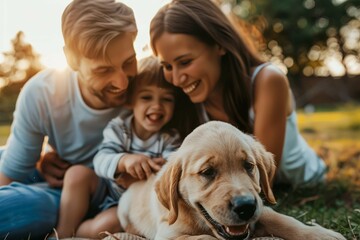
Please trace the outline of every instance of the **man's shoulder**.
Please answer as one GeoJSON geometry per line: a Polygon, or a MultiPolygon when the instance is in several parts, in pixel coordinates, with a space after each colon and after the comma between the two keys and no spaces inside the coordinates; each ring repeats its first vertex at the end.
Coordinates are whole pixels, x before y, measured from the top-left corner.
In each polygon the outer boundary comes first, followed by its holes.
{"type": "Polygon", "coordinates": [[[54,99],[59,104],[61,104],[61,99],[68,99],[68,95],[75,91],[75,73],[68,69],[61,70],[53,69],[46,69],[41,71],[32,77],[24,86],[21,92],[21,96],[30,101],[39,101],[41,102],[45,100],[50,102],[50,99],[54,99]]]}
{"type": "Polygon", "coordinates": [[[25,87],[36,88],[47,88],[52,87],[52,88],[64,86],[68,84],[74,76],[74,72],[68,69],[64,69],[60,70],[56,69],[44,69],[32,77],[25,85],[25,87]]]}

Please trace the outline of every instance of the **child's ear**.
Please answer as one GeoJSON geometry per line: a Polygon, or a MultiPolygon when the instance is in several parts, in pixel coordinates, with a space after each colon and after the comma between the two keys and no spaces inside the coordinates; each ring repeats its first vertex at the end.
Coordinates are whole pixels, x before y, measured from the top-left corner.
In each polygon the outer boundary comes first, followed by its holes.
{"type": "Polygon", "coordinates": [[[68,65],[75,71],[79,70],[78,69],[78,63],[77,59],[78,60],[71,51],[72,50],[70,50],[65,46],[64,45],[63,49],[68,65]]]}

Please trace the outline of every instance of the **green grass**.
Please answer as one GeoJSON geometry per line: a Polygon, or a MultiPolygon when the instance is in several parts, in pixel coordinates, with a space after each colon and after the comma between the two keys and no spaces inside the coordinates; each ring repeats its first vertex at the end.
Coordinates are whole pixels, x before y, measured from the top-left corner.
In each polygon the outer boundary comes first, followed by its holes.
{"type": "Polygon", "coordinates": [[[10,125],[0,125],[0,146],[5,144],[8,136],[10,133],[10,125]]]}
{"type": "Polygon", "coordinates": [[[313,221],[325,227],[333,229],[343,234],[346,239],[360,239],[360,105],[351,105],[349,106],[338,107],[335,109],[325,109],[321,111],[309,114],[298,111],[298,119],[299,127],[305,138],[324,160],[329,168],[326,184],[311,190],[293,190],[277,188],[275,192],[278,202],[274,207],[275,210],[292,216],[303,222],[309,222],[313,221]]]}
{"type": "Polygon", "coordinates": [[[301,190],[275,189],[274,191],[277,198],[277,204],[273,208],[277,211],[292,216],[305,223],[311,222],[315,222],[327,228],[330,228],[343,234],[346,239],[360,239],[360,194],[359,187],[353,185],[350,182],[338,180],[332,180],[325,185],[312,189],[301,190]]]}
{"type": "MultiPolygon", "coordinates": [[[[350,105],[330,109],[328,108],[309,114],[299,111],[298,113],[299,127],[305,138],[308,142],[319,154],[325,161],[329,169],[327,183],[312,190],[291,190],[278,187],[274,189],[275,195],[277,199],[277,204],[273,206],[276,211],[290,215],[303,222],[309,222],[313,221],[327,228],[330,228],[343,234],[346,239],[360,239],[360,105],[350,105]]],[[[4,144],[9,133],[10,126],[0,126],[0,145],[4,144]]]]}

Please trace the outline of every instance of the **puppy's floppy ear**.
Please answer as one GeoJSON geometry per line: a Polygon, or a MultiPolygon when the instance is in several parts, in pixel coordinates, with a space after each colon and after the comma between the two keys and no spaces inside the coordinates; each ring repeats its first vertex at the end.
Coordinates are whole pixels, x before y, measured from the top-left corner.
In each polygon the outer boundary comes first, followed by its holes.
{"type": "Polygon", "coordinates": [[[269,151],[268,153],[260,143],[256,148],[255,152],[256,160],[260,175],[260,179],[262,190],[264,192],[266,199],[271,203],[275,205],[276,201],[271,188],[276,169],[273,156],[269,151]]]}
{"type": "Polygon", "coordinates": [[[178,216],[178,205],[179,195],[178,188],[180,177],[182,172],[181,161],[175,157],[170,157],[169,162],[164,167],[166,168],[161,177],[157,181],[155,187],[158,198],[162,205],[169,210],[168,222],[170,225],[174,223],[178,216]]]}

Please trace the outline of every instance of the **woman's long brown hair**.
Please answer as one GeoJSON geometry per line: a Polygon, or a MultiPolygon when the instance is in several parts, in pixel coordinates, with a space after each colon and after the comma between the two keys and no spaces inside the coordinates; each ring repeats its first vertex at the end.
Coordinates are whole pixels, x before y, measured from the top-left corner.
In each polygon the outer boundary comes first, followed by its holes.
{"type": "Polygon", "coordinates": [[[246,44],[247,40],[245,36],[241,36],[218,6],[209,0],[174,0],[159,10],[151,22],[150,29],[151,47],[156,55],[155,43],[160,36],[165,32],[191,35],[202,42],[211,46],[218,45],[224,48],[227,53],[222,57],[220,82],[223,86],[223,95],[224,109],[230,120],[241,130],[248,133],[252,133],[253,129],[250,121],[249,112],[252,102],[251,72],[251,68],[263,63],[257,52],[246,44]]]}

